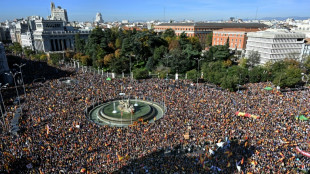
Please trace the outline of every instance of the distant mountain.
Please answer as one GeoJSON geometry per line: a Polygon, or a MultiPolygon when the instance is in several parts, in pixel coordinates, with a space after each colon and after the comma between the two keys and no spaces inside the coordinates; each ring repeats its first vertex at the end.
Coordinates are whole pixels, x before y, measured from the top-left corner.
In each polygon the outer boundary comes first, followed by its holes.
{"type": "Polygon", "coordinates": [[[264,17],[259,19],[262,20],[275,20],[273,19],[278,20],[285,20],[289,18],[292,18],[296,20],[305,20],[310,19],[310,17],[304,17],[294,16],[291,16],[287,17],[264,17]]]}

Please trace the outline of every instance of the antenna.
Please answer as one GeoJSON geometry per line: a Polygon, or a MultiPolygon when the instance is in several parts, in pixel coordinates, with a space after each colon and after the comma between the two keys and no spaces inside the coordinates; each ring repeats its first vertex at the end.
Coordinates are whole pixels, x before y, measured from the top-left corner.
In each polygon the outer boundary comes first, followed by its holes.
{"type": "Polygon", "coordinates": [[[258,7],[257,6],[256,13],[255,20],[257,20],[258,7]]]}

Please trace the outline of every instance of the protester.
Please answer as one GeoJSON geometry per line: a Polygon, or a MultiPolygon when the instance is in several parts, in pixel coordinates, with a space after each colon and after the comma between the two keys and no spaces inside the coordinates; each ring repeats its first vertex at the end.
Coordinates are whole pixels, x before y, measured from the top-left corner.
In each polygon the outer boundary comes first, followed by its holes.
{"type": "MultiPolygon", "coordinates": [[[[21,133],[16,137],[6,133],[1,134],[1,164],[0,171],[15,171],[19,164],[21,169],[28,164],[28,170],[34,170],[43,173],[109,173],[113,172],[136,173],[173,173],[177,172],[192,173],[212,173],[219,172],[238,173],[238,171],[257,173],[297,173],[299,169],[309,169],[309,159],[298,153],[294,147],[298,146],[305,151],[310,151],[308,134],[309,128],[308,122],[296,120],[294,116],[301,115],[309,116],[310,102],[309,91],[294,91],[282,93],[264,90],[268,83],[246,84],[246,89],[239,93],[211,88],[206,84],[200,84],[198,88],[188,80],[177,80],[149,79],[145,80],[113,79],[109,82],[101,75],[88,72],[84,73],[80,71],[68,77],[78,81],[69,85],[62,84],[58,79],[48,80],[41,85],[37,83],[27,85],[27,98],[24,104],[24,114],[20,123],[21,133]],[[120,128],[99,125],[88,120],[84,113],[88,104],[95,102],[118,98],[120,92],[143,98],[166,103],[167,111],[163,118],[148,124],[139,123],[135,126],[120,128]],[[235,114],[237,111],[261,116],[257,119],[239,116],[235,114]],[[189,134],[189,139],[185,138],[184,134],[189,134]],[[173,152],[184,155],[172,155],[173,152]],[[26,162],[17,162],[24,158],[26,162]]],[[[14,112],[14,107],[7,106],[8,112],[14,112]]],[[[12,119],[13,115],[7,118],[12,119]]]]}

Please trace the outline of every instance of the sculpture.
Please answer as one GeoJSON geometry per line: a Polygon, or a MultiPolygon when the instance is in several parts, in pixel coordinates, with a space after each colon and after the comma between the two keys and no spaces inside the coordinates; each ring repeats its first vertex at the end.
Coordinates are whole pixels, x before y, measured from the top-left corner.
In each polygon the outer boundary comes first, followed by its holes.
{"type": "Polygon", "coordinates": [[[125,101],[123,100],[119,102],[118,109],[123,112],[127,113],[134,112],[135,110],[133,105],[131,103],[130,105],[130,101],[129,97],[127,101],[125,101]]]}

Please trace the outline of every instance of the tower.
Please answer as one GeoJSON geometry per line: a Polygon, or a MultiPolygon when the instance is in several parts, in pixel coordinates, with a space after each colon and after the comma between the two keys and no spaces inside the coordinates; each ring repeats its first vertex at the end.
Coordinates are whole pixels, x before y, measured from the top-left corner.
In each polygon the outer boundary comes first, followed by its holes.
{"type": "Polygon", "coordinates": [[[105,22],[103,21],[101,13],[98,12],[96,15],[95,21],[93,22],[101,23],[105,22]]]}

